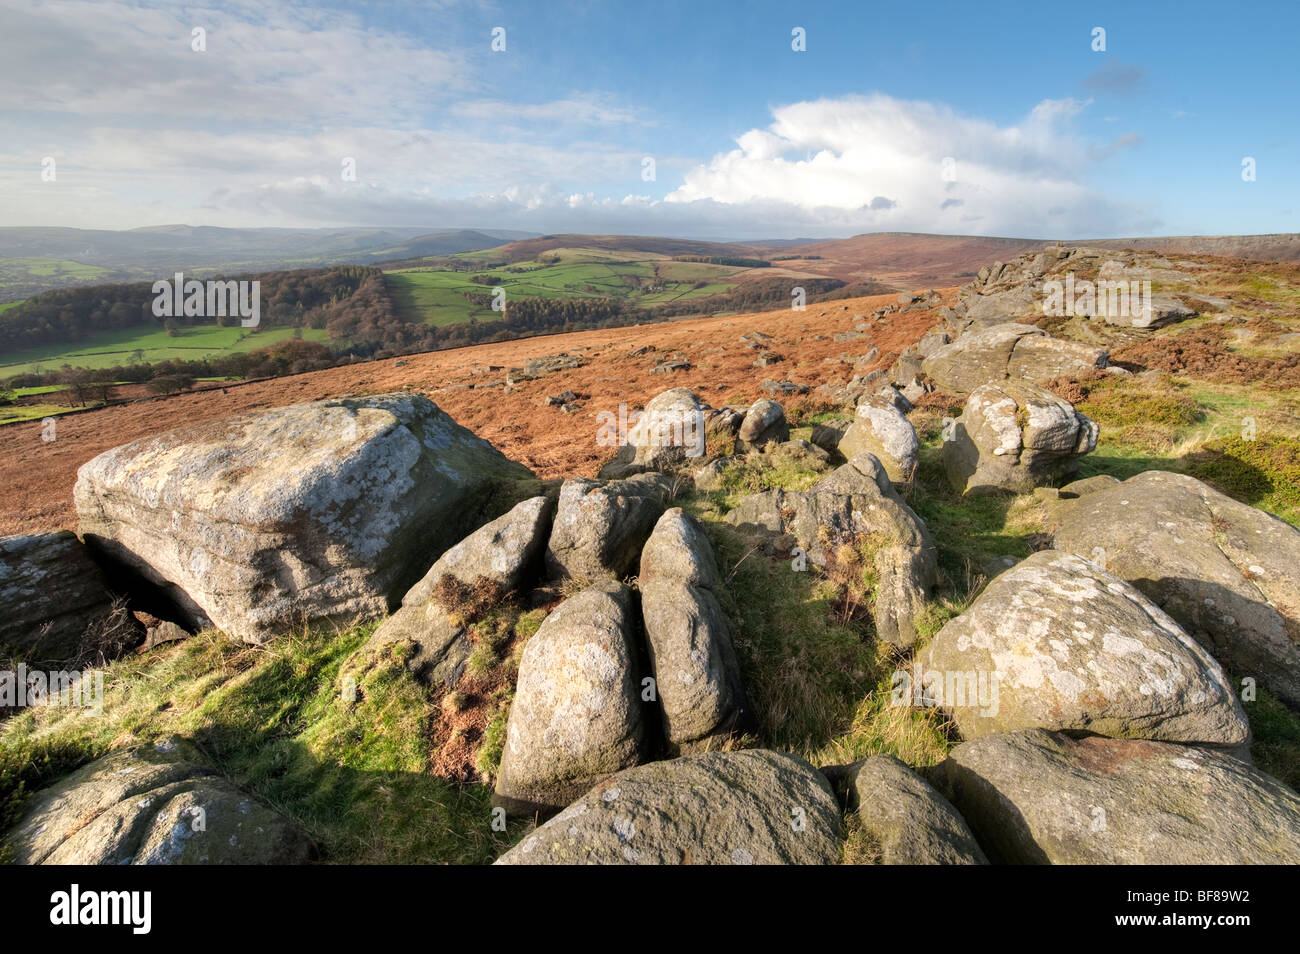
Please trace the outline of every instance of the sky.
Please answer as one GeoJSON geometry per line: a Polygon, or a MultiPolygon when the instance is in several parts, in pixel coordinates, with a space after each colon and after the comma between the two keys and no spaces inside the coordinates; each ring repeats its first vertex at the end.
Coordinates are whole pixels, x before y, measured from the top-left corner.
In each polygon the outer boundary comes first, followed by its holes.
{"type": "Polygon", "coordinates": [[[665,235],[715,239],[822,238],[883,231],[1059,238],[1300,232],[1300,62],[1294,54],[1300,10],[1296,2],[952,3],[590,2],[244,2],[199,5],[121,0],[0,0],[0,225],[119,229],[174,224],[252,227],[393,226],[665,235]]]}

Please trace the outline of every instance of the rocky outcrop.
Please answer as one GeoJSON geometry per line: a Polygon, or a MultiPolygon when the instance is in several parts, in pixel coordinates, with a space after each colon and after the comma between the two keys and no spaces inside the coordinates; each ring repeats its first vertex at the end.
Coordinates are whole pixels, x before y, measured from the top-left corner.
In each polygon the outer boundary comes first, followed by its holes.
{"type": "Polygon", "coordinates": [[[731,639],[728,622],[716,595],[723,587],[710,544],[697,520],[675,507],[662,515],[642,552],[639,579],[645,633],[669,750],[674,753],[717,744],[746,727],[747,703],[740,670],[731,639]]]}
{"type": "Polygon", "coordinates": [[[1086,496],[1061,501],[1056,509],[1061,521],[1053,536],[1053,546],[1088,557],[1135,586],[1183,626],[1237,677],[1251,677],[1292,705],[1300,705],[1300,531],[1273,516],[1231,499],[1190,476],[1150,470],[1120,483],[1114,481],[1064,487],[1063,496],[1090,489],[1086,496]]]}
{"type": "Polygon", "coordinates": [[[565,600],[544,622],[524,648],[493,800],[511,813],[526,814],[563,807],[608,775],[638,763],[644,754],[646,734],[632,592],[620,583],[605,580],[565,600]]]}
{"type": "Polygon", "coordinates": [[[548,573],[554,579],[596,579],[609,576],[620,579],[635,571],[642,547],[662,513],[673,488],[670,479],[658,473],[648,473],[609,483],[581,478],[566,479],[561,488],[555,519],[545,556],[548,573]]]}
{"type": "Polygon", "coordinates": [[[895,403],[881,396],[871,396],[857,406],[854,422],[846,431],[837,448],[846,460],[867,452],[874,455],[885,468],[890,480],[895,483],[909,483],[913,477],[919,457],[919,441],[912,425],[895,403]]]}
{"type": "Polygon", "coordinates": [[[776,535],[791,533],[815,564],[825,565],[828,548],[846,544],[867,546],[877,579],[872,612],[878,637],[897,646],[910,646],[916,639],[915,619],[923,610],[936,577],[936,554],[922,520],[898,497],[883,466],[872,454],[861,454],[802,492],[776,490],[743,498],[727,516],[727,521],[742,529],[776,535]]]}
{"type": "Polygon", "coordinates": [[[1087,864],[1232,865],[1300,863],[1300,797],[1277,780],[1224,753],[1169,743],[1088,737],[1076,740],[1041,729],[985,737],[956,746],[946,761],[928,772],[932,781],[955,805],[995,863],[1036,864],[1087,864]]]}
{"type": "Polygon", "coordinates": [[[20,820],[6,838],[6,848],[18,864],[122,865],[169,864],[290,865],[308,862],[315,853],[309,838],[295,824],[249,796],[205,766],[198,752],[187,743],[168,740],[114,752],[89,764],[33,796],[20,820]]]}
{"type": "Polygon", "coordinates": [[[1105,350],[1076,342],[1050,337],[1041,329],[1028,325],[1013,323],[1003,323],[967,332],[951,344],[941,347],[922,362],[924,372],[940,390],[961,396],[966,395],[983,385],[1011,378],[1040,381],[1060,376],[1079,376],[1108,365],[1108,356],[1105,350]]]}
{"type": "Polygon", "coordinates": [[[529,471],[459,425],[424,397],[402,393],[296,405],[229,420],[185,427],[109,451],[81,466],[75,490],[81,532],[89,545],[133,582],[161,588],[193,629],[212,624],[247,641],[260,642],[302,621],[346,623],[385,615],[435,557],[474,527],[508,509],[521,495],[519,486],[538,486],[529,471]]]}
{"type": "Polygon", "coordinates": [[[554,505],[546,496],[537,496],[521,502],[504,515],[483,526],[443,553],[420,581],[403,598],[401,607],[378,627],[368,643],[370,649],[401,640],[412,640],[416,649],[406,662],[423,682],[452,686],[459,680],[472,649],[465,630],[466,621],[457,617],[453,594],[440,596],[439,589],[451,583],[470,589],[487,587],[490,595],[505,597],[540,566],[540,557],[548,535],[554,505]]]}
{"type": "Polygon", "coordinates": [[[517,844],[499,859],[497,864],[668,864],[673,865],[838,864],[842,824],[836,800],[825,779],[810,765],[792,756],[763,750],[695,754],[633,768],[610,777],[517,844]]]}
{"type": "Polygon", "coordinates": [[[957,492],[979,494],[1003,491],[1026,493],[1039,486],[1055,484],[1078,472],[1078,457],[1095,449],[1099,427],[1057,395],[1027,381],[1007,381],[981,386],[970,394],[962,415],[943,445],[943,461],[948,480],[957,492]]]}
{"type": "Polygon", "coordinates": [[[850,811],[856,812],[863,829],[880,851],[880,863],[887,865],[955,865],[988,864],[987,859],[964,820],[952,805],[927,782],[899,760],[889,755],[876,755],[850,765],[823,769],[836,791],[842,794],[850,811]]]}
{"type": "Polygon", "coordinates": [[[84,635],[111,615],[113,599],[100,572],[77,537],[67,530],[0,537],[0,653],[6,658],[17,656],[32,662],[61,662],[76,657],[84,635]]]}
{"type": "Polygon", "coordinates": [[[957,304],[967,319],[978,326],[1033,319],[1046,315],[1057,318],[1080,318],[1097,325],[1110,326],[1129,331],[1142,331],[1195,315],[1198,311],[1179,298],[1197,290],[1198,276],[1182,267],[1196,268],[1190,263],[1175,264],[1163,256],[1129,250],[1059,246],[1025,253],[1010,262],[982,269],[974,281],[960,290],[957,304]]]}
{"type": "Polygon", "coordinates": [[[1040,550],[992,581],[971,608],[945,625],[923,656],[922,685],[929,701],[949,711],[966,739],[1031,727],[1089,732],[1105,736],[1241,746],[1251,738],[1247,720],[1219,665],[1166,614],[1133,587],[1074,554],[1040,550]]]}

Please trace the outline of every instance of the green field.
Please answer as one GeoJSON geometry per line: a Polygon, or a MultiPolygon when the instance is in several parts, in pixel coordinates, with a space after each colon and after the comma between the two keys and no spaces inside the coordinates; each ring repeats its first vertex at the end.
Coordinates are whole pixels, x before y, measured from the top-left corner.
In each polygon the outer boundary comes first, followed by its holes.
{"type": "MultiPolygon", "coordinates": [[[[399,309],[409,318],[435,325],[447,325],[469,320],[492,320],[499,316],[488,308],[474,306],[465,297],[465,293],[491,294],[495,286],[505,287],[507,304],[511,298],[592,299],[617,299],[645,307],[706,297],[728,291],[746,269],[692,262],[675,262],[663,255],[639,253],[637,258],[627,258],[627,254],[597,249],[563,248],[546,251],[539,259],[471,273],[431,266],[401,268],[386,272],[389,290],[399,309]],[[491,285],[470,281],[472,276],[491,279],[491,285]]],[[[453,256],[461,261],[493,262],[495,253],[486,251],[453,256]]]]}
{"type": "Polygon", "coordinates": [[[18,301],[0,303],[0,314],[3,314],[7,310],[13,308],[22,303],[22,299],[18,301]]]}
{"type": "Polygon", "coordinates": [[[0,407],[0,424],[6,424],[18,421],[37,420],[57,416],[70,410],[69,406],[57,404],[41,404],[37,405],[16,405],[5,407],[0,407]]]}
{"type": "MultiPolygon", "coordinates": [[[[528,298],[579,300],[615,299],[638,308],[660,306],[723,294],[733,288],[750,269],[693,262],[678,262],[665,255],[647,251],[615,251],[592,248],[558,248],[546,251],[535,260],[502,265],[500,251],[488,250],[428,259],[428,266],[400,267],[385,271],[387,289],[400,315],[407,320],[440,326],[469,321],[495,321],[501,315],[487,306],[470,303],[465,294],[491,297],[498,285],[506,290],[506,302],[528,298]],[[480,270],[466,271],[446,267],[453,262],[463,267],[479,265],[480,270]]],[[[151,363],[173,359],[195,359],[256,349],[282,341],[294,334],[291,327],[268,328],[251,335],[246,328],[207,326],[182,327],[176,338],[153,326],[99,333],[72,345],[46,345],[0,356],[0,380],[24,373],[57,370],[65,365],[93,369],[131,363],[151,363]]],[[[0,289],[7,275],[54,275],[93,280],[106,270],[54,259],[13,259],[0,262],[0,289]]],[[[303,329],[306,340],[328,342],[325,331],[303,329]]],[[[0,303],[0,314],[20,303],[0,303]]]]}
{"type": "MultiPolygon", "coordinates": [[[[0,260],[0,292],[12,287],[22,295],[24,287],[29,293],[33,284],[42,287],[48,287],[52,279],[55,283],[72,282],[82,283],[107,278],[114,273],[109,269],[68,260],[44,258],[9,258],[0,260]]],[[[0,311],[4,311],[5,305],[0,305],[0,311]]]]}
{"type": "MultiPolygon", "coordinates": [[[[92,369],[129,364],[137,357],[142,364],[175,359],[189,360],[250,351],[291,338],[296,330],[291,327],[278,327],[255,331],[240,327],[221,327],[214,325],[180,327],[175,338],[159,328],[135,328],[100,333],[72,346],[49,345],[0,356],[0,379],[31,372],[56,370],[65,364],[92,369]]],[[[302,329],[304,340],[326,342],[329,336],[325,330],[302,329]]]]}

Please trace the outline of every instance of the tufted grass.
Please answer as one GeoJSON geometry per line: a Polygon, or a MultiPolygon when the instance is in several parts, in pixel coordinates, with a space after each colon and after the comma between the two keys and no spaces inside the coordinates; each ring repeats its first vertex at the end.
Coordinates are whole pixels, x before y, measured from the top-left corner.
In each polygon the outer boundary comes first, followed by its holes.
{"type": "Polygon", "coordinates": [[[342,663],[365,643],[373,627],[363,625],[339,632],[305,631],[287,635],[263,647],[249,647],[212,632],[113,663],[106,669],[103,717],[93,719],[71,710],[29,709],[0,725],[0,820],[7,829],[20,814],[27,795],[72,769],[123,745],[175,735],[189,738],[230,779],[299,823],[316,841],[326,863],[484,863],[493,860],[524,831],[516,822],[505,832],[493,832],[488,785],[454,783],[429,771],[437,753],[434,746],[435,699],[405,669],[402,646],[387,647],[360,670],[355,701],[345,700],[340,679],[342,663]]]}

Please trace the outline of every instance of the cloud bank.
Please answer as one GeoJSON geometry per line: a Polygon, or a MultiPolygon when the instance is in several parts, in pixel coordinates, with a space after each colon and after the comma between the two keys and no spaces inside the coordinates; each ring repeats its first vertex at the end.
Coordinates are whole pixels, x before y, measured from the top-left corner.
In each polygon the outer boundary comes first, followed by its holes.
{"type": "Polygon", "coordinates": [[[1140,234],[1160,224],[1151,212],[1088,185],[1095,166],[1142,142],[1131,133],[1100,144],[1079,135],[1075,122],[1091,101],[1046,98],[1010,125],[958,113],[942,103],[903,100],[880,94],[790,103],[772,109],[770,124],[736,136],[733,147],[712,157],[656,153],[657,182],[641,179],[644,145],[668,120],[602,89],[525,100],[506,94],[481,57],[385,30],[353,14],[318,11],[296,4],[232,2],[216,10],[184,10],[149,3],[9,0],[7,57],[0,64],[0,99],[14,107],[0,120],[0,225],[67,225],[112,228],[168,223],[299,226],[398,225],[659,234],[738,238],[841,235],[877,230],[1040,236],[1140,234]],[[57,159],[57,181],[43,181],[39,174],[44,156],[57,159]],[[206,52],[190,48],[195,24],[206,29],[206,52]],[[345,159],[355,160],[355,182],[341,175],[345,159]]]}

